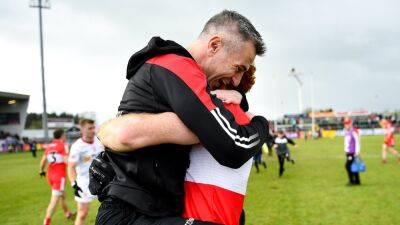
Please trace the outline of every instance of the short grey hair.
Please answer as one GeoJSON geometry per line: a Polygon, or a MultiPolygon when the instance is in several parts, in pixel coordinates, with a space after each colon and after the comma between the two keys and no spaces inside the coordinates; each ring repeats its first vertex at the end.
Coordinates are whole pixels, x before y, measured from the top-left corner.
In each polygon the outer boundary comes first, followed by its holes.
{"type": "MultiPolygon", "coordinates": [[[[256,51],[256,55],[262,56],[266,50],[265,44],[260,34],[259,33],[248,19],[237,12],[228,10],[223,10],[223,11],[215,15],[208,20],[203,29],[199,37],[214,34],[221,31],[226,33],[229,35],[240,39],[234,42],[242,41],[251,41],[254,46],[256,51]]],[[[233,43],[237,46],[238,43],[233,43]]]]}

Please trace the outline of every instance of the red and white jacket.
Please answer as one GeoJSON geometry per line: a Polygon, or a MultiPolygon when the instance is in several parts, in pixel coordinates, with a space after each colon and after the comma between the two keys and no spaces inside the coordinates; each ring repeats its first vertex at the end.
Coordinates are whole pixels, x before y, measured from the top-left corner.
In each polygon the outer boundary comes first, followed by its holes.
{"type": "MultiPolygon", "coordinates": [[[[252,159],[248,160],[244,165],[237,169],[233,169],[219,164],[207,150],[201,145],[197,145],[190,151],[190,166],[187,171],[185,179],[185,205],[183,217],[218,223],[228,225],[238,225],[243,205],[249,176],[252,164],[252,159]]],[[[234,116],[236,121],[240,125],[247,125],[250,121],[248,117],[238,105],[229,104],[225,106],[234,116]]]]}

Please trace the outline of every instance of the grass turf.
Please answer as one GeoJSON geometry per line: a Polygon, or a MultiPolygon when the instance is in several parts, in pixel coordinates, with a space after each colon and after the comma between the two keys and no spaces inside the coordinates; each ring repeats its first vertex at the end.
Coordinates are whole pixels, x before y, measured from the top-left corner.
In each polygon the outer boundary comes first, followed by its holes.
{"type": "MultiPolygon", "coordinates": [[[[383,136],[365,136],[361,138],[362,148],[362,156],[367,165],[367,172],[361,175],[362,186],[352,187],[346,187],[347,177],[344,167],[343,139],[339,138],[308,141],[298,140],[299,148],[291,148],[292,155],[296,160],[296,164],[285,163],[286,171],[282,178],[278,178],[278,163],[275,155],[271,157],[264,155],[269,168],[265,171],[262,167],[260,173],[256,174],[254,168],[250,177],[245,205],[247,224],[264,225],[301,225],[328,225],[369,224],[373,225],[388,224],[400,224],[400,194],[397,190],[400,186],[399,168],[393,156],[389,154],[389,162],[385,165],[380,164],[380,152],[383,136]]],[[[19,153],[17,154],[0,154],[0,224],[25,224],[29,225],[42,224],[46,208],[50,198],[50,189],[45,179],[41,179],[38,175],[38,166],[41,154],[36,158],[32,158],[29,153],[19,153]]],[[[52,220],[53,224],[74,224],[64,218],[59,207],[52,220]]],[[[95,201],[91,206],[87,224],[94,224],[95,217],[99,203],[95,201]]],[[[67,185],[67,198],[70,208],[76,210],[72,189],[67,185]]]]}
{"type": "MultiPolygon", "coordinates": [[[[37,158],[33,158],[29,152],[12,154],[0,154],[0,225],[39,225],[43,224],[46,209],[50,200],[51,191],[46,178],[40,178],[38,171],[42,152],[40,151],[37,158]]],[[[60,204],[58,206],[56,212],[52,219],[52,224],[58,225],[67,224],[73,224],[73,221],[66,220],[62,212],[60,204]]],[[[67,199],[68,205],[73,212],[76,212],[76,203],[73,198],[73,191],[68,181],[66,187],[67,199]]],[[[99,204],[96,200],[91,206],[86,224],[94,224],[95,218],[99,204]]]]}
{"type": "Polygon", "coordinates": [[[253,170],[250,178],[245,205],[247,224],[265,225],[269,224],[280,225],[330,225],[369,224],[373,225],[400,224],[400,193],[398,189],[400,185],[399,173],[400,167],[393,156],[389,154],[389,163],[384,165],[380,164],[383,136],[364,136],[361,140],[361,155],[367,166],[367,172],[361,174],[362,185],[349,187],[345,185],[348,180],[344,166],[345,160],[343,149],[343,138],[325,139],[310,141],[298,140],[299,148],[291,148],[292,155],[297,160],[295,165],[285,162],[286,170],[282,178],[278,178],[278,163],[275,155],[270,157],[264,155],[268,165],[268,169],[257,174],[253,170]]]}

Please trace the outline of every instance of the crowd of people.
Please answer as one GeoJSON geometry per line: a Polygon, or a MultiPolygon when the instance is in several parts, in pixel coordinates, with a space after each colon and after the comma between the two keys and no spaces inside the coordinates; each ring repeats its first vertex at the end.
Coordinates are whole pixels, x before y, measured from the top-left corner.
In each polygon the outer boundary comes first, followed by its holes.
{"type": "Polygon", "coordinates": [[[21,140],[20,139],[19,135],[15,134],[11,134],[8,132],[0,131],[0,152],[18,152],[23,150],[23,144],[21,140]]]}
{"type": "Polygon", "coordinates": [[[43,145],[35,140],[31,140],[26,137],[20,138],[19,135],[15,134],[11,134],[7,132],[1,131],[0,132],[0,153],[15,153],[25,151],[29,151],[31,152],[33,157],[36,157],[36,153],[38,149],[43,149],[43,145]]]}
{"type": "MultiPolygon", "coordinates": [[[[315,125],[316,123],[315,131],[317,132],[321,130],[341,130],[345,128],[343,123],[346,118],[351,117],[353,122],[352,122],[355,127],[362,129],[381,129],[381,120],[387,120],[398,127],[400,126],[400,114],[397,112],[385,113],[365,113],[365,115],[360,115],[348,116],[340,114],[334,116],[333,111],[328,111],[333,114],[324,116],[319,116],[315,118],[315,125]]],[[[304,113],[302,114],[298,114],[286,115],[280,120],[276,121],[279,128],[289,132],[306,132],[311,130],[312,119],[309,113],[304,113]]]]}

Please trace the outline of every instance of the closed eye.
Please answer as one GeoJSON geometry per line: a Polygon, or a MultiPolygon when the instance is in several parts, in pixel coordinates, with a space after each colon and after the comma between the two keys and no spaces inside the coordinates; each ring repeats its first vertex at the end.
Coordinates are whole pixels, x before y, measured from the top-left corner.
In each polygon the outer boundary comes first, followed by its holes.
{"type": "Polygon", "coordinates": [[[236,72],[246,72],[248,70],[246,66],[242,65],[237,65],[236,68],[236,72]]]}

